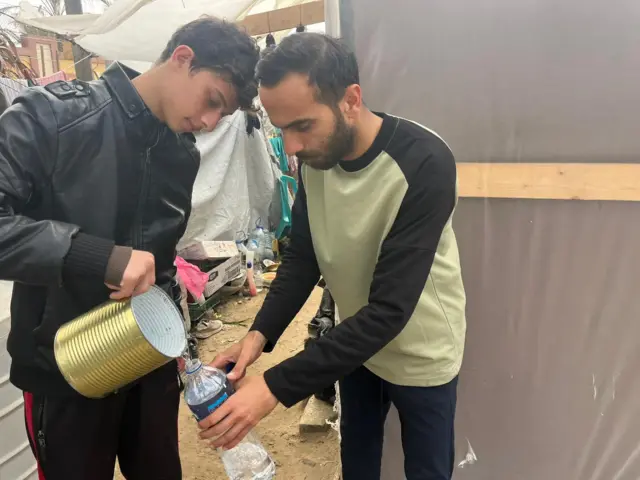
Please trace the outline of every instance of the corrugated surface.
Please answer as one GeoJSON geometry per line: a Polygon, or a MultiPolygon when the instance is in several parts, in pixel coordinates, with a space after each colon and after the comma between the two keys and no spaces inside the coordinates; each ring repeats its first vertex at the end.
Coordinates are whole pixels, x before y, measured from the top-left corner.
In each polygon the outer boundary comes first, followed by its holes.
{"type": "Polygon", "coordinates": [[[36,465],[27,440],[24,423],[23,403],[21,393],[9,383],[9,373],[10,359],[6,349],[6,341],[10,326],[9,315],[9,305],[11,293],[11,287],[9,283],[0,281],[0,480],[37,480],[36,465]]]}
{"type": "Polygon", "coordinates": [[[181,354],[186,348],[186,337],[182,319],[173,301],[159,288],[154,286],[148,292],[133,299],[118,302],[109,301],[59,328],[55,338],[54,349],[57,365],[67,381],[79,393],[90,398],[101,398],[155,370],[181,354]],[[169,356],[159,349],[159,345],[173,347],[174,356],[169,356]],[[136,305],[142,306],[136,310],[136,305]]]}

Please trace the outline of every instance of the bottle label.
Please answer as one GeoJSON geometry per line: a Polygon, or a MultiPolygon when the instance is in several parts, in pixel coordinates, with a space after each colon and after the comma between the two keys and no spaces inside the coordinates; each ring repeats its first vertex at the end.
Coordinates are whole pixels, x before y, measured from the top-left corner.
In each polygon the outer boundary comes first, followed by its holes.
{"type": "Polygon", "coordinates": [[[233,386],[227,380],[223,389],[215,396],[203,403],[196,405],[189,405],[189,406],[197,421],[201,421],[210,415],[228,399],[234,392],[233,386]]]}

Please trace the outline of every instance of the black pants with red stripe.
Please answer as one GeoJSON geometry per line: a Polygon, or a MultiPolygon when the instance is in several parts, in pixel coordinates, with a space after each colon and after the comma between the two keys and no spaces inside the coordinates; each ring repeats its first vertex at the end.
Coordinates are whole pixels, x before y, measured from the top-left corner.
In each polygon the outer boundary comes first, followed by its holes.
{"type": "Polygon", "coordinates": [[[99,400],[93,400],[81,397],[60,397],[35,395],[25,392],[25,418],[31,446],[38,461],[40,480],[113,480],[116,458],[123,474],[127,480],[180,480],[182,476],[178,445],[178,423],[179,389],[176,363],[172,363],[148,375],[132,388],[99,400]]]}

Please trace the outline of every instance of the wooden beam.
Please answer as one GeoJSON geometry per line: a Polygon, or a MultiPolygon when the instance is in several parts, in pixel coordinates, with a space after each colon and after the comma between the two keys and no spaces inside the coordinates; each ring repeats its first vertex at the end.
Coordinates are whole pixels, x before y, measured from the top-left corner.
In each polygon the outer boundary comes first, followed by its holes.
{"type": "Polygon", "coordinates": [[[640,164],[583,164],[523,163],[457,163],[459,197],[574,200],[633,201],[640,201],[640,164]]]}
{"type": "Polygon", "coordinates": [[[324,22],[324,0],[315,1],[262,13],[250,15],[238,22],[239,25],[245,27],[248,34],[254,36],[295,28],[302,23],[302,25],[309,25],[324,22]]]}

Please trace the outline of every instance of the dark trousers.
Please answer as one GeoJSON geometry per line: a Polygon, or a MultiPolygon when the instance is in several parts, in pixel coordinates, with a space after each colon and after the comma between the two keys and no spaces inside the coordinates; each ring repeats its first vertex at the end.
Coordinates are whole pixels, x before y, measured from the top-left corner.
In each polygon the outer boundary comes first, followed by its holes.
{"type": "Polygon", "coordinates": [[[411,387],[394,385],[379,378],[364,367],[341,380],[339,393],[341,405],[341,452],[343,480],[380,480],[385,420],[392,402],[399,413],[406,480],[451,480],[454,461],[454,422],[457,393],[457,378],[447,384],[436,387],[411,387]]]}
{"type": "Polygon", "coordinates": [[[113,480],[116,457],[124,477],[129,480],[181,480],[182,476],[178,445],[178,424],[179,389],[176,363],[172,362],[141,379],[135,386],[100,400],[94,400],[81,397],[60,397],[35,395],[25,392],[25,416],[27,431],[31,445],[38,462],[40,480],[113,480]]]}

